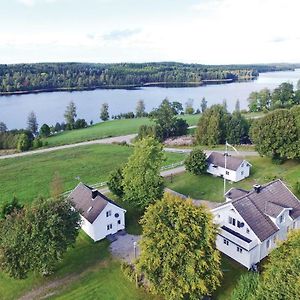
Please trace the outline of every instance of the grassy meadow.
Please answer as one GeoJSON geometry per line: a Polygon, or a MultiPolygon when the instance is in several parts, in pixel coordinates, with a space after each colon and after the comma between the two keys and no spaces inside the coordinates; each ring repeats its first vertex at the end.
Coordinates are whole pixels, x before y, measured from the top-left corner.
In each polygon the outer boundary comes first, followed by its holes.
{"type": "MultiPolygon", "coordinates": [[[[133,152],[133,147],[114,145],[90,145],[73,148],[15,158],[0,160],[0,204],[12,198],[14,194],[23,203],[29,203],[35,198],[39,196],[47,197],[50,195],[49,186],[55,172],[59,172],[63,182],[65,191],[73,189],[77,185],[79,181],[90,184],[106,181],[110,172],[118,166],[126,162],[128,158],[133,152]],[[76,179],[79,175],[80,179],[76,179]]],[[[182,161],[185,155],[174,153],[166,153],[167,158],[163,165],[169,165],[175,162],[182,161]]]]}
{"type": "MultiPolygon", "coordinates": [[[[60,145],[71,144],[81,142],[110,137],[125,135],[136,133],[141,125],[146,125],[155,124],[148,118],[138,118],[134,119],[130,119],[112,120],[104,122],[98,123],[94,125],[87,128],[69,131],[65,131],[44,139],[44,141],[48,143],[48,147],[56,146],[60,145]]],[[[183,115],[178,117],[186,120],[190,126],[197,124],[199,119],[199,115],[183,115]]]]}
{"type": "MultiPolygon", "coordinates": [[[[247,159],[253,166],[251,169],[251,175],[246,179],[237,183],[231,183],[227,180],[227,190],[233,187],[238,187],[246,189],[251,189],[253,184],[258,183],[263,184],[278,178],[282,179],[292,190],[296,181],[300,179],[300,161],[287,161],[280,165],[273,164],[269,158],[263,157],[248,157],[247,159]]],[[[170,178],[166,179],[166,185],[170,188],[178,192],[196,199],[201,199],[219,202],[224,202],[223,191],[223,179],[207,174],[196,176],[186,172],[173,177],[171,183],[170,178]]]]}
{"type": "Polygon", "coordinates": [[[0,272],[0,299],[7,300],[14,300],[25,294],[35,288],[45,285],[50,282],[64,280],[63,285],[51,290],[44,290],[42,296],[55,292],[62,296],[52,298],[65,299],[101,299],[105,300],[120,299],[130,299],[134,300],[151,299],[156,299],[150,295],[146,294],[143,290],[139,289],[124,276],[120,269],[120,262],[112,258],[108,250],[108,243],[106,240],[95,243],[84,233],[80,232],[75,247],[69,249],[64,258],[57,266],[56,272],[52,275],[47,277],[43,277],[37,274],[30,274],[28,278],[23,280],[15,280],[0,272]]]}

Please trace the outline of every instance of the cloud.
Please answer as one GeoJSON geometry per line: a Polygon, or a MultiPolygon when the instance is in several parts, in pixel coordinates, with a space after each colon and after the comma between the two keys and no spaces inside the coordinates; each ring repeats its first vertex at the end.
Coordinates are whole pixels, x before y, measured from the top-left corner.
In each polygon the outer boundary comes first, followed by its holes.
{"type": "Polygon", "coordinates": [[[119,41],[125,39],[126,39],[135,35],[141,32],[141,29],[135,28],[137,29],[129,29],[119,30],[115,30],[103,35],[102,38],[107,41],[119,41]]]}

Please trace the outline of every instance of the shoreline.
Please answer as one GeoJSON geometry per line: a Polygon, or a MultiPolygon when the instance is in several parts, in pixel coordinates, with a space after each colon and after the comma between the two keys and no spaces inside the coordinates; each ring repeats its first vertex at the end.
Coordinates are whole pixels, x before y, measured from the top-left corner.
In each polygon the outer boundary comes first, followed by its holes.
{"type": "Polygon", "coordinates": [[[138,85],[116,85],[98,86],[82,88],[76,88],[78,87],[70,88],[60,88],[40,89],[24,91],[0,92],[0,97],[3,96],[24,95],[29,94],[50,93],[57,92],[73,92],[90,91],[102,89],[119,89],[132,90],[150,87],[180,88],[191,87],[197,87],[206,85],[223,84],[227,84],[235,82],[250,81],[257,79],[257,77],[246,79],[241,79],[237,80],[233,79],[220,79],[204,80],[200,82],[176,82],[172,83],[168,82],[154,82],[146,83],[138,85]]]}

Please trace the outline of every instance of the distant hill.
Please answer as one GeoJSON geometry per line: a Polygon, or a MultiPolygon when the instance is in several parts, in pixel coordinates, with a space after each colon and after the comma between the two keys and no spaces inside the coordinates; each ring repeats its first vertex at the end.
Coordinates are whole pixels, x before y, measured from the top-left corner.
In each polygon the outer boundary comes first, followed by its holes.
{"type": "Polygon", "coordinates": [[[179,85],[183,86],[194,85],[199,85],[212,82],[230,82],[240,80],[248,80],[255,79],[262,72],[288,70],[292,70],[300,65],[286,64],[227,65],[212,65],[188,64],[173,62],[143,63],[123,63],[107,64],[85,63],[74,63],[48,63],[22,64],[0,65],[0,94],[23,93],[63,90],[80,90],[100,88],[130,88],[153,85],[179,85]]]}

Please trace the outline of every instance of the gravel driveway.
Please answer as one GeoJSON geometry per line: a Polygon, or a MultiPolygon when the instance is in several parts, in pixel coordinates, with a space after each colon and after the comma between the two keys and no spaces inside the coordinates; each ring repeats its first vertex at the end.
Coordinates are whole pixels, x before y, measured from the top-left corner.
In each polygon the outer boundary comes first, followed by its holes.
{"type": "Polygon", "coordinates": [[[138,242],[141,238],[141,236],[128,234],[125,235],[118,235],[118,239],[110,244],[109,248],[112,255],[117,258],[125,261],[129,263],[133,262],[134,258],[134,242],[137,242],[136,255],[138,257],[140,252],[139,249],[138,242]]]}

